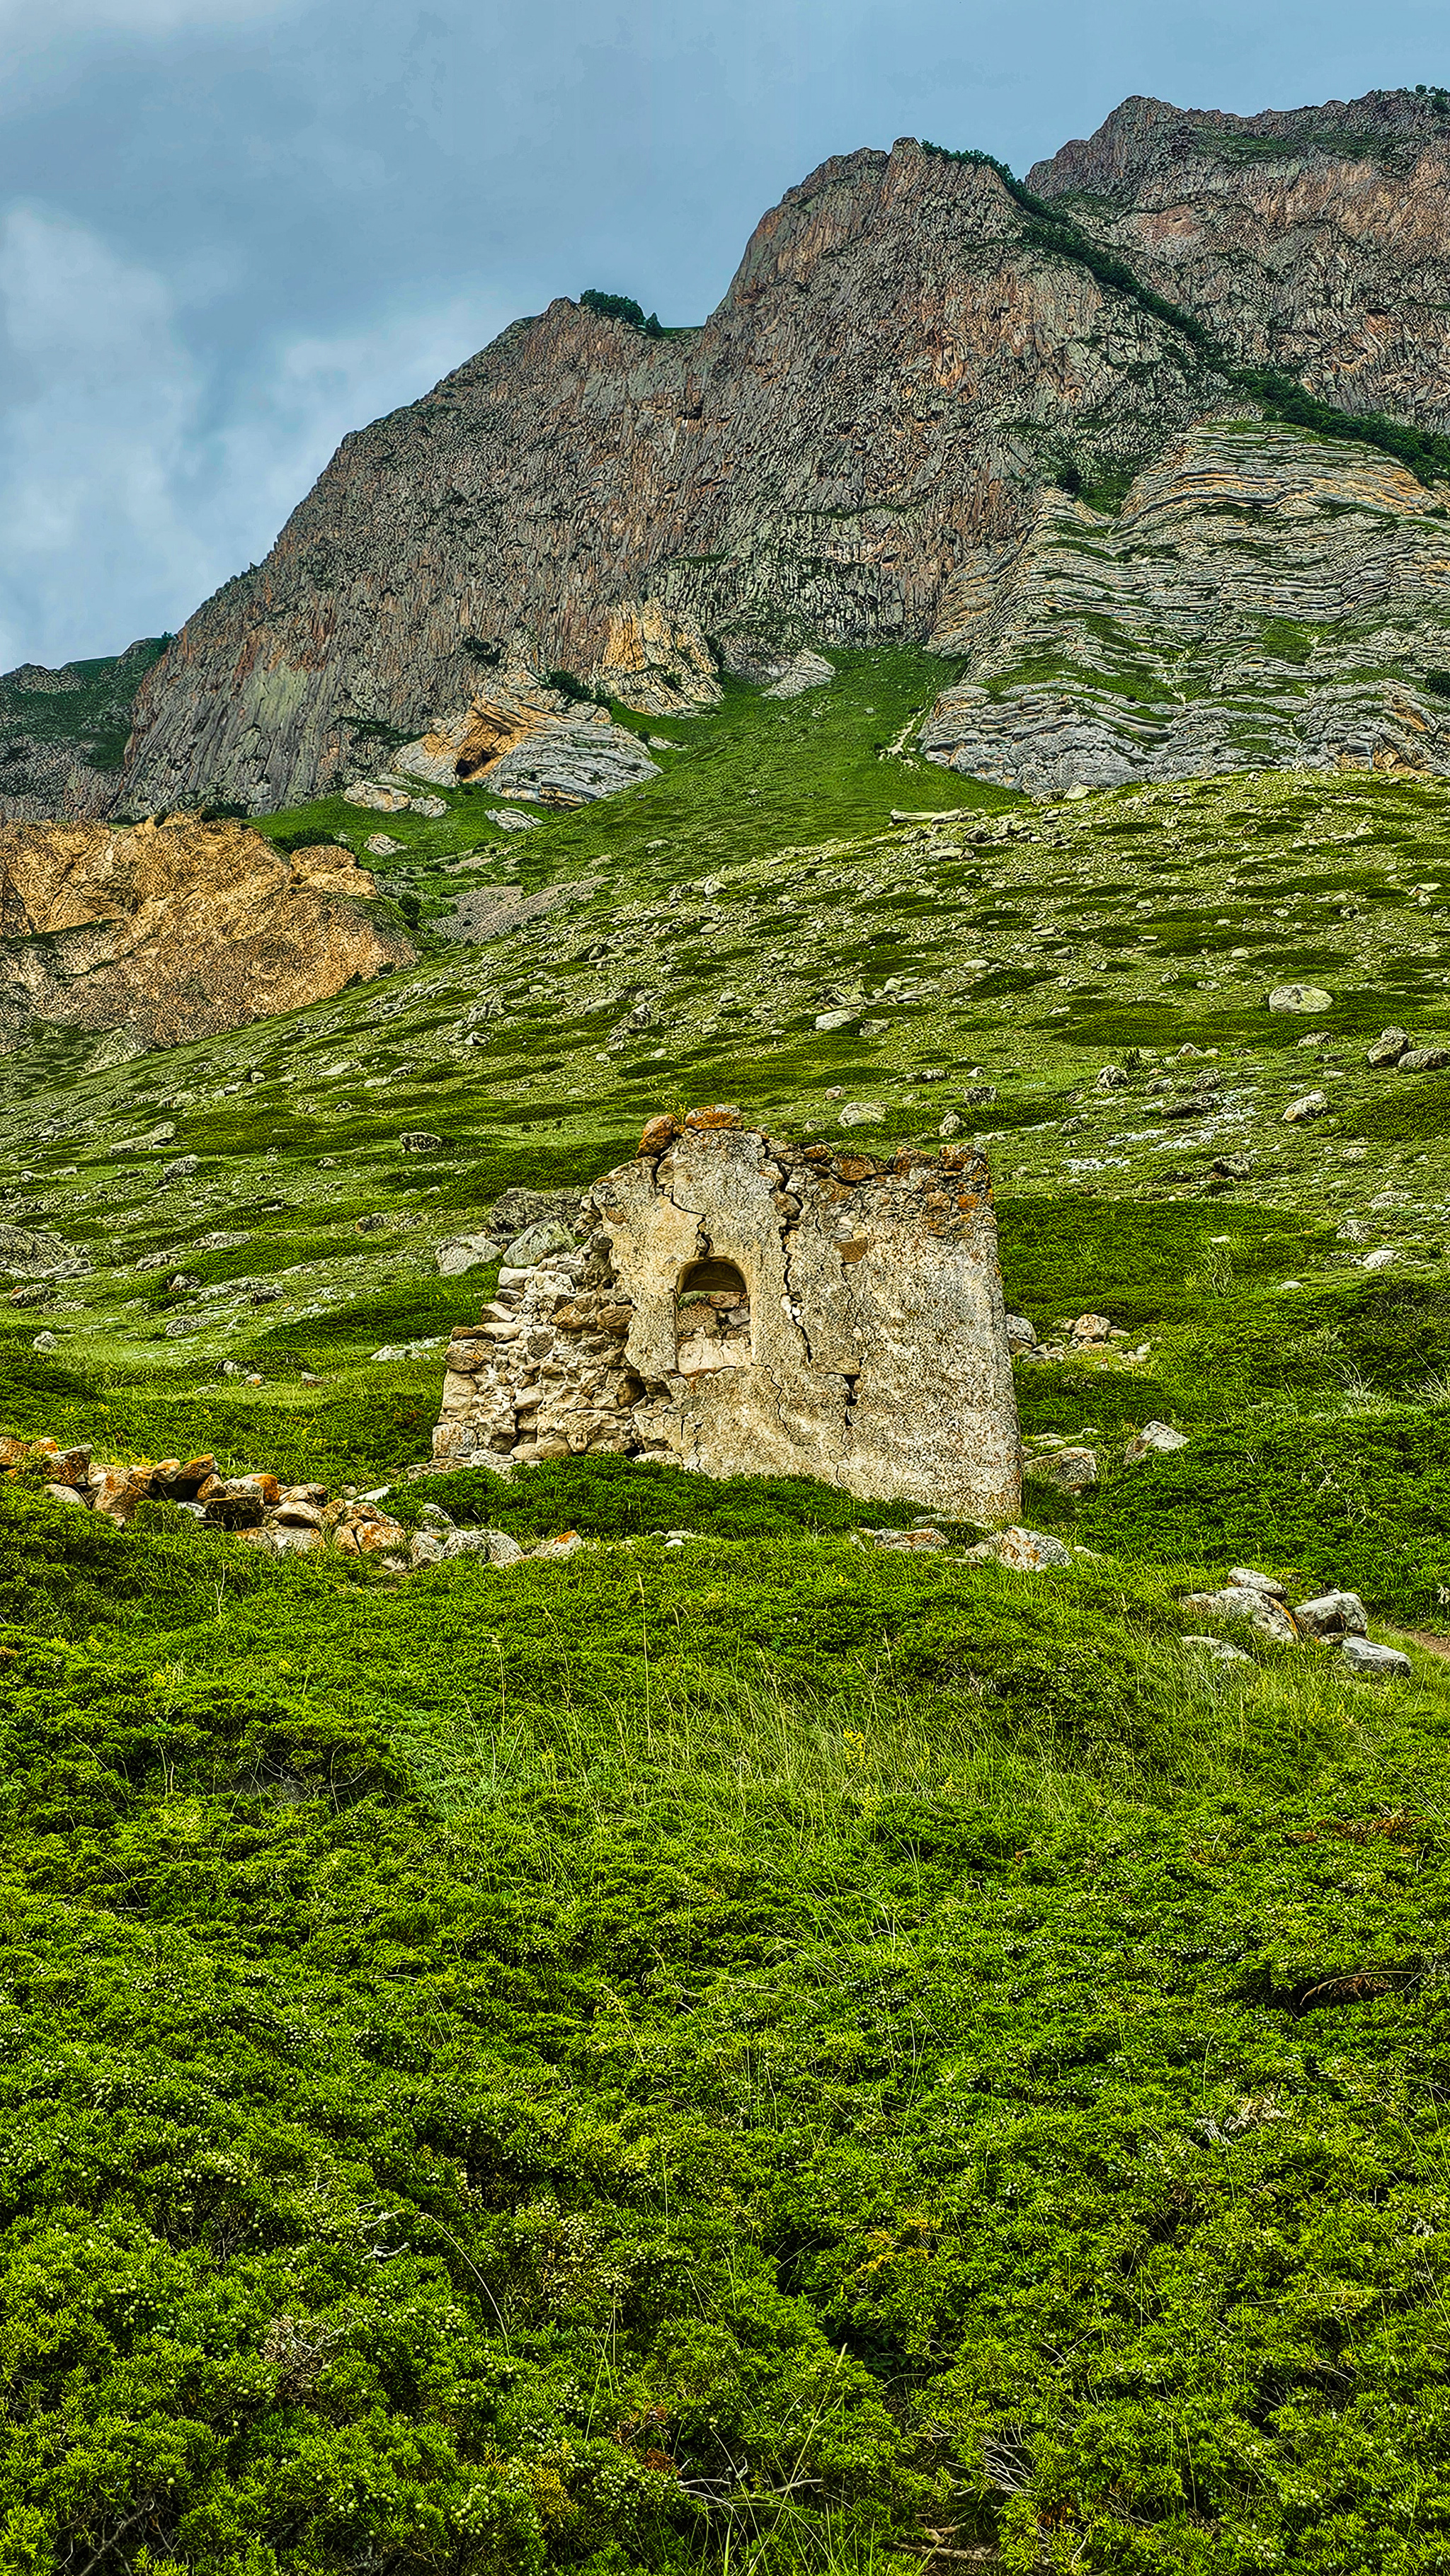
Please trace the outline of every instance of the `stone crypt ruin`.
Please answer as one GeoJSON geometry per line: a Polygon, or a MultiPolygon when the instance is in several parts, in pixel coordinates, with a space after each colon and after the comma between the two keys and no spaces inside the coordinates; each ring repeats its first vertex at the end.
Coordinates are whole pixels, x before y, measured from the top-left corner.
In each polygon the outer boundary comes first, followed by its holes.
{"type": "Polygon", "coordinates": [[[1014,1519],[1020,1504],[1020,1451],[988,1170],[982,1153],[957,1143],[882,1159],[853,1149],[788,1143],[742,1126],[734,1110],[712,1109],[650,1122],[635,1160],[606,1174],[580,1202],[574,1243],[527,1272],[507,1271],[479,1324],[454,1327],[433,1451],[436,1465],[494,1467],[604,1451],[668,1461],[714,1475],[803,1473],[872,1500],[914,1500],[985,1524],[1014,1519]]]}

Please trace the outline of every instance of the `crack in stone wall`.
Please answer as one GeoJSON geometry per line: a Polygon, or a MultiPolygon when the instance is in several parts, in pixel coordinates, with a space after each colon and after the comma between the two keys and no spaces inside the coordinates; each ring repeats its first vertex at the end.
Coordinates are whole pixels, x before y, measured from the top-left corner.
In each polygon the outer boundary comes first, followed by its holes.
{"type": "MultiPolygon", "coordinates": [[[[606,1174],[580,1202],[575,1247],[526,1272],[501,1274],[499,1294],[476,1326],[457,1326],[449,1348],[434,1457],[442,1465],[511,1465],[601,1451],[665,1459],[713,1474],[807,1473],[871,1499],[915,1499],[986,1522],[1013,1518],[1020,1505],[1020,1456],[988,1171],[979,1151],[952,1143],[933,1155],[904,1149],[890,1161],[820,1145],[800,1147],[741,1127],[736,1112],[715,1110],[650,1122],[635,1161],[606,1174]],[[750,1355],[725,1359],[693,1325],[682,1341],[679,1298],[687,1272],[701,1261],[726,1265],[745,1283],[750,1355]]],[[[746,1310],[731,1288],[730,1314],[746,1310]]]]}

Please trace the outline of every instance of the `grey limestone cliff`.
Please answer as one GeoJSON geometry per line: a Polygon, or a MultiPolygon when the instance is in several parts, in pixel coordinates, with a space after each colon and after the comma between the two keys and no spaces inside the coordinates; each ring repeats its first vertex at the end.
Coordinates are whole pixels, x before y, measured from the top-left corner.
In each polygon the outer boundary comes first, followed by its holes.
{"type": "Polygon", "coordinates": [[[1116,518],[1057,491],[1045,493],[1023,538],[970,556],[945,596],[932,645],[967,658],[966,674],[941,694],[921,734],[922,748],[947,767],[1036,793],[1245,769],[1374,767],[1450,774],[1450,490],[1430,490],[1379,451],[1274,424],[1225,420],[1198,426],[1135,480],[1116,518]]]}

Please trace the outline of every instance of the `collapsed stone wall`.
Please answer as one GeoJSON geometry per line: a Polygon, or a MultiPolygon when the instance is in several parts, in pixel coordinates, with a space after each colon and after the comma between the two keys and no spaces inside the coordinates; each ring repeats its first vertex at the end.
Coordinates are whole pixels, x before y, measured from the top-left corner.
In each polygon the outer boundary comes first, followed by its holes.
{"type": "Polygon", "coordinates": [[[636,1160],[605,1175],[581,1201],[574,1245],[526,1272],[508,1271],[478,1325],[456,1327],[448,1353],[435,1462],[496,1468],[599,1451],[663,1459],[717,1475],[803,1472],[872,1500],[914,1499],[985,1523],[1012,1519],[1020,1507],[1020,1452],[988,1169],[979,1151],[952,1143],[932,1154],[904,1149],[891,1160],[821,1145],[798,1146],[741,1126],[737,1112],[717,1108],[650,1122],[636,1160]]]}

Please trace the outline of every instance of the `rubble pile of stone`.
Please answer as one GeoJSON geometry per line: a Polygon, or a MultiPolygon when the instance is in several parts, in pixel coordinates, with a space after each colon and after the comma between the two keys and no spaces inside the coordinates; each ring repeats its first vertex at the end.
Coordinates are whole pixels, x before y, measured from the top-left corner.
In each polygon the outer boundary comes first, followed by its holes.
{"type": "Polygon", "coordinates": [[[467,1554],[501,1567],[530,1558],[552,1559],[574,1554],[584,1543],[574,1532],[526,1549],[501,1529],[457,1528],[437,1504],[423,1506],[424,1527],[412,1533],[380,1507],[378,1497],[345,1491],[335,1497],[320,1483],[285,1485],[268,1471],[223,1476],[211,1455],[130,1465],[97,1463],[89,1443],[62,1447],[51,1437],[32,1440],[0,1435],[0,1479],[26,1481],[60,1502],[88,1510],[122,1528],[130,1524],[141,1501],[169,1501],[210,1530],[234,1534],[274,1555],[331,1549],[340,1554],[373,1557],[393,1572],[406,1572],[467,1554]]]}
{"type": "MultiPolygon", "coordinates": [[[[1357,1677],[1379,1683],[1412,1677],[1411,1659],[1400,1650],[1369,1639],[1363,1600],[1352,1591],[1335,1588],[1290,1606],[1286,1585],[1253,1568],[1234,1566],[1220,1589],[1182,1596],[1182,1607],[1195,1615],[1241,1625],[1268,1642],[1293,1648],[1305,1643],[1338,1646],[1343,1661],[1357,1677]]],[[[1184,1643],[1205,1650],[1222,1662],[1250,1662],[1242,1649],[1222,1638],[1189,1634],[1184,1643]]]]}
{"type": "Polygon", "coordinates": [[[1140,1365],[1149,1355],[1150,1345],[1147,1341],[1129,1351],[1122,1348],[1133,1338],[1125,1328],[1113,1325],[1108,1317],[1090,1311],[1054,1328],[1050,1338],[1040,1339],[1029,1318],[1009,1312],[1005,1320],[1011,1357],[1037,1363],[1082,1356],[1101,1358],[1118,1356],[1140,1365]]]}
{"type": "Polygon", "coordinates": [[[1450,1046],[1416,1042],[1404,1028],[1392,1026],[1384,1030],[1367,1051],[1366,1062],[1373,1069],[1391,1069],[1406,1073],[1441,1070],[1450,1067],[1450,1046]]]}

